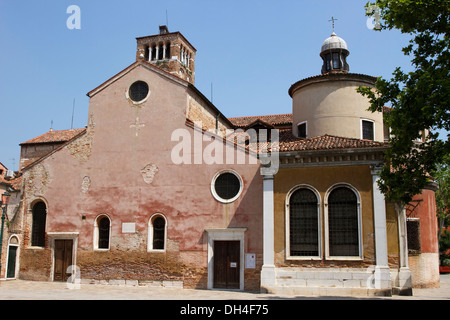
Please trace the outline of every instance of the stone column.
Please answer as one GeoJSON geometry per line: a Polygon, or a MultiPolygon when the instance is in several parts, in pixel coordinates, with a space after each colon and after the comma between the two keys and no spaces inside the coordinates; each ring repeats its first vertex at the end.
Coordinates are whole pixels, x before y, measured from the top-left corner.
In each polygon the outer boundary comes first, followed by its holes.
{"type": "Polygon", "coordinates": [[[373,208],[374,220],[375,242],[375,254],[376,258],[375,275],[375,289],[391,289],[390,269],[388,263],[387,240],[386,213],[386,205],[384,196],[379,188],[378,183],[380,178],[379,173],[381,169],[381,166],[372,166],[373,190],[373,208]]]}
{"type": "Polygon", "coordinates": [[[263,264],[261,272],[261,289],[264,291],[270,292],[270,288],[274,287],[276,283],[276,278],[274,260],[274,175],[264,175],[263,178],[263,264]]]}
{"type": "Polygon", "coordinates": [[[152,55],[153,49],[152,51],[152,46],[149,46],[148,50],[149,52],[149,62],[152,61],[152,57],[153,59],[152,55]]]}
{"type": "Polygon", "coordinates": [[[166,46],[164,43],[163,48],[163,60],[166,59],[166,46]]]}
{"type": "Polygon", "coordinates": [[[409,268],[408,257],[407,233],[406,218],[406,208],[400,204],[396,204],[395,208],[398,215],[399,246],[400,269],[398,279],[398,285],[403,294],[407,294],[412,295],[412,285],[411,272],[409,268]]]}
{"type": "Polygon", "coordinates": [[[156,48],[156,55],[155,60],[159,60],[159,45],[158,45],[154,48],[156,48]]]}

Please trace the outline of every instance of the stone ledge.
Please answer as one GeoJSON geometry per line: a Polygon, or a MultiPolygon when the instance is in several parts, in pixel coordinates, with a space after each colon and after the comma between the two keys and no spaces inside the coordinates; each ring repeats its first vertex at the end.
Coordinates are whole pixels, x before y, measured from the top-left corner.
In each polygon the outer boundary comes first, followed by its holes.
{"type": "Polygon", "coordinates": [[[291,286],[287,287],[280,286],[266,289],[272,294],[282,295],[297,296],[315,296],[338,297],[367,297],[388,296],[392,296],[392,290],[382,290],[362,288],[347,288],[341,287],[337,288],[333,287],[299,287],[291,286]]]}
{"type": "Polygon", "coordinates": [[[123,280],[113,279],[107,280],[85,279],[81,279],[81,284],[105,285],[126,286],[131,287],[129,286],[152,287],[156,287],[177,288],[183,288],[183,281],[163,281],[141,280],[123,280]]]}

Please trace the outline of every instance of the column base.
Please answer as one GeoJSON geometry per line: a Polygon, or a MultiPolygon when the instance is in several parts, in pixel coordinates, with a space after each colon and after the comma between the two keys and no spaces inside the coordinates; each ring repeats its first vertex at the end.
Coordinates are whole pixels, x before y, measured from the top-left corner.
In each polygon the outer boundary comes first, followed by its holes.
{"type": "Polygon", "coordinates": [[[264,293],[273,293],[273,289],[275,288],[276,284],[276,275],[275,266],[263,266],[261,270],[261,292],[264,293]]]}
{"type": "Polygon", "coordinates": [[[392,287],[390,273],[391,275],[390,268],[386,266],[375,266],[374,279],[375,290],[376,289],[391,289],[392,287]]]}

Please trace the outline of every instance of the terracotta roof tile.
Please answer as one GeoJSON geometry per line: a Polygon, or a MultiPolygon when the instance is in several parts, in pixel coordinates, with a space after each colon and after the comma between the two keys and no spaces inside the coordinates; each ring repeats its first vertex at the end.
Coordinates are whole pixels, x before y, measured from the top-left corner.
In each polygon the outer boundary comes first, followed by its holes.
{"type": "MultiPolygon", "coordinates": [[[[279,141],[270,143],[258,143],[249,141],[245,144],[245,148],[254,152],[264,150],[262,151],[284,152],[307,151],[320,151],[327,150],[350,149],[377,148],[387,147],[385,143],[368,140],[349,138],[327,135],[306,139],[297,137],[293,135],[291,129],[279,130],[279,141]]],[[[235,141],[242,144],[246,139],[246,134],[241,132],[237,132],[232,135],[228,136],[226,140],[235,141]]]]}
{"type": "Polygon", "coordinates": [[[86,131],[86,129],[70,129],[72,130],[50,131],[42,135],[22,143],[19,145],[32,144],[47,143],[64,142],[68,141],[72,139],[76,136],[86,131]]]}
{"type": "Polygon", "coordinates": [[[279,145],[279,152],[300,151],[327,150],[364,148],[385,147],[385,143],[368,140],[349,138],[327,135],[306,139],[295,137],[290,130],[280,130],[279,145]]]}
{"type": "Polygon", "coordinates": [[[21,175],[17,177],[16,177],[13,179],[9,181],[9,182],[14,190],[20,190],[22,188],[23,176],[21,175]]]}
{"type": "Polygon", "coordinates": [[[231,118],[228,119],[237,127],[245,127],[254,122],[258,120],[260,120],[267,123],[271,125],[281,125],[292,124],[292,114],[280,114],[276,115],[254,116],[231,118]]]}

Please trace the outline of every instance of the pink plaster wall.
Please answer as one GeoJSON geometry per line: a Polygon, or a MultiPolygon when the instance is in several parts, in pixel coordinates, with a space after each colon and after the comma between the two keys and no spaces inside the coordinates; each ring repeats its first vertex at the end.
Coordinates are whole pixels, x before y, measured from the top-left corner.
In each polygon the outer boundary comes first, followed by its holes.
{"type": "MultiPolygon", "coordinates": [[[[138,64],[138,66],[90,98],[88,133],[93,131],[91,151],[86,161],[73,155],[74,149],[65,147],[42,162],[49,175],[45,193],[40,196],[48,203],[47,232],[79,232],[78,250],[92,250],[95,218],[101,214],[108,214],[112,222],[111,234],[115,243],[120,243],[122,251],[147,247],[148,224],[151,216],[156,213],[163,213],[168,221],[168,240],[178,242],[180,251],[199,251],[205,253],[207,249],[206,228],[248,227],[245,238],[245,251],[262,255],[262,177],[259,171],[259,165],[174,165],[171,159],[171,150],[178,142],[171,142],[171,134],[176,129],[188,129],[192,134],[192,128],[186,126],[186,112],[188,100],[187,87],[138,64]],[[244,190],[238,200],[231,204],[222,204],[213,198],[210,187],[214,174],[223,169],[233,169],[241,175],[244,183],[244,190]],[[147,101],[138,107],[133,107],[125,96],[129,86],[136,80],[146,81],[149,85],[151,93],[147,101]],[[158,171],[152,183],[145,183],[140,171],[148,164],[156,164],[158,171]],[[139,240],[122,233],[122,223],[135,222],[139,240]],[[88,193],[82,193],[82,181],[87,176],[91,181],[88,193]],[[136,137],[136,130],[129,125],[135,124],[137,117],[144,126],[136,137]]],[[[204,259],[204,268],[208,262],[204,259]]]]}
{"type": "Polygon", "coordinates": [[[421,200],[417,208],[413,213],[414,217],[420,219],[421,248],[422,253],[439,253],[437,234],[438,236],[438,223],[436,213],[435,191],[427,189],[424,189],[422,194],[415,196],[412,200],[421,200]]]}

